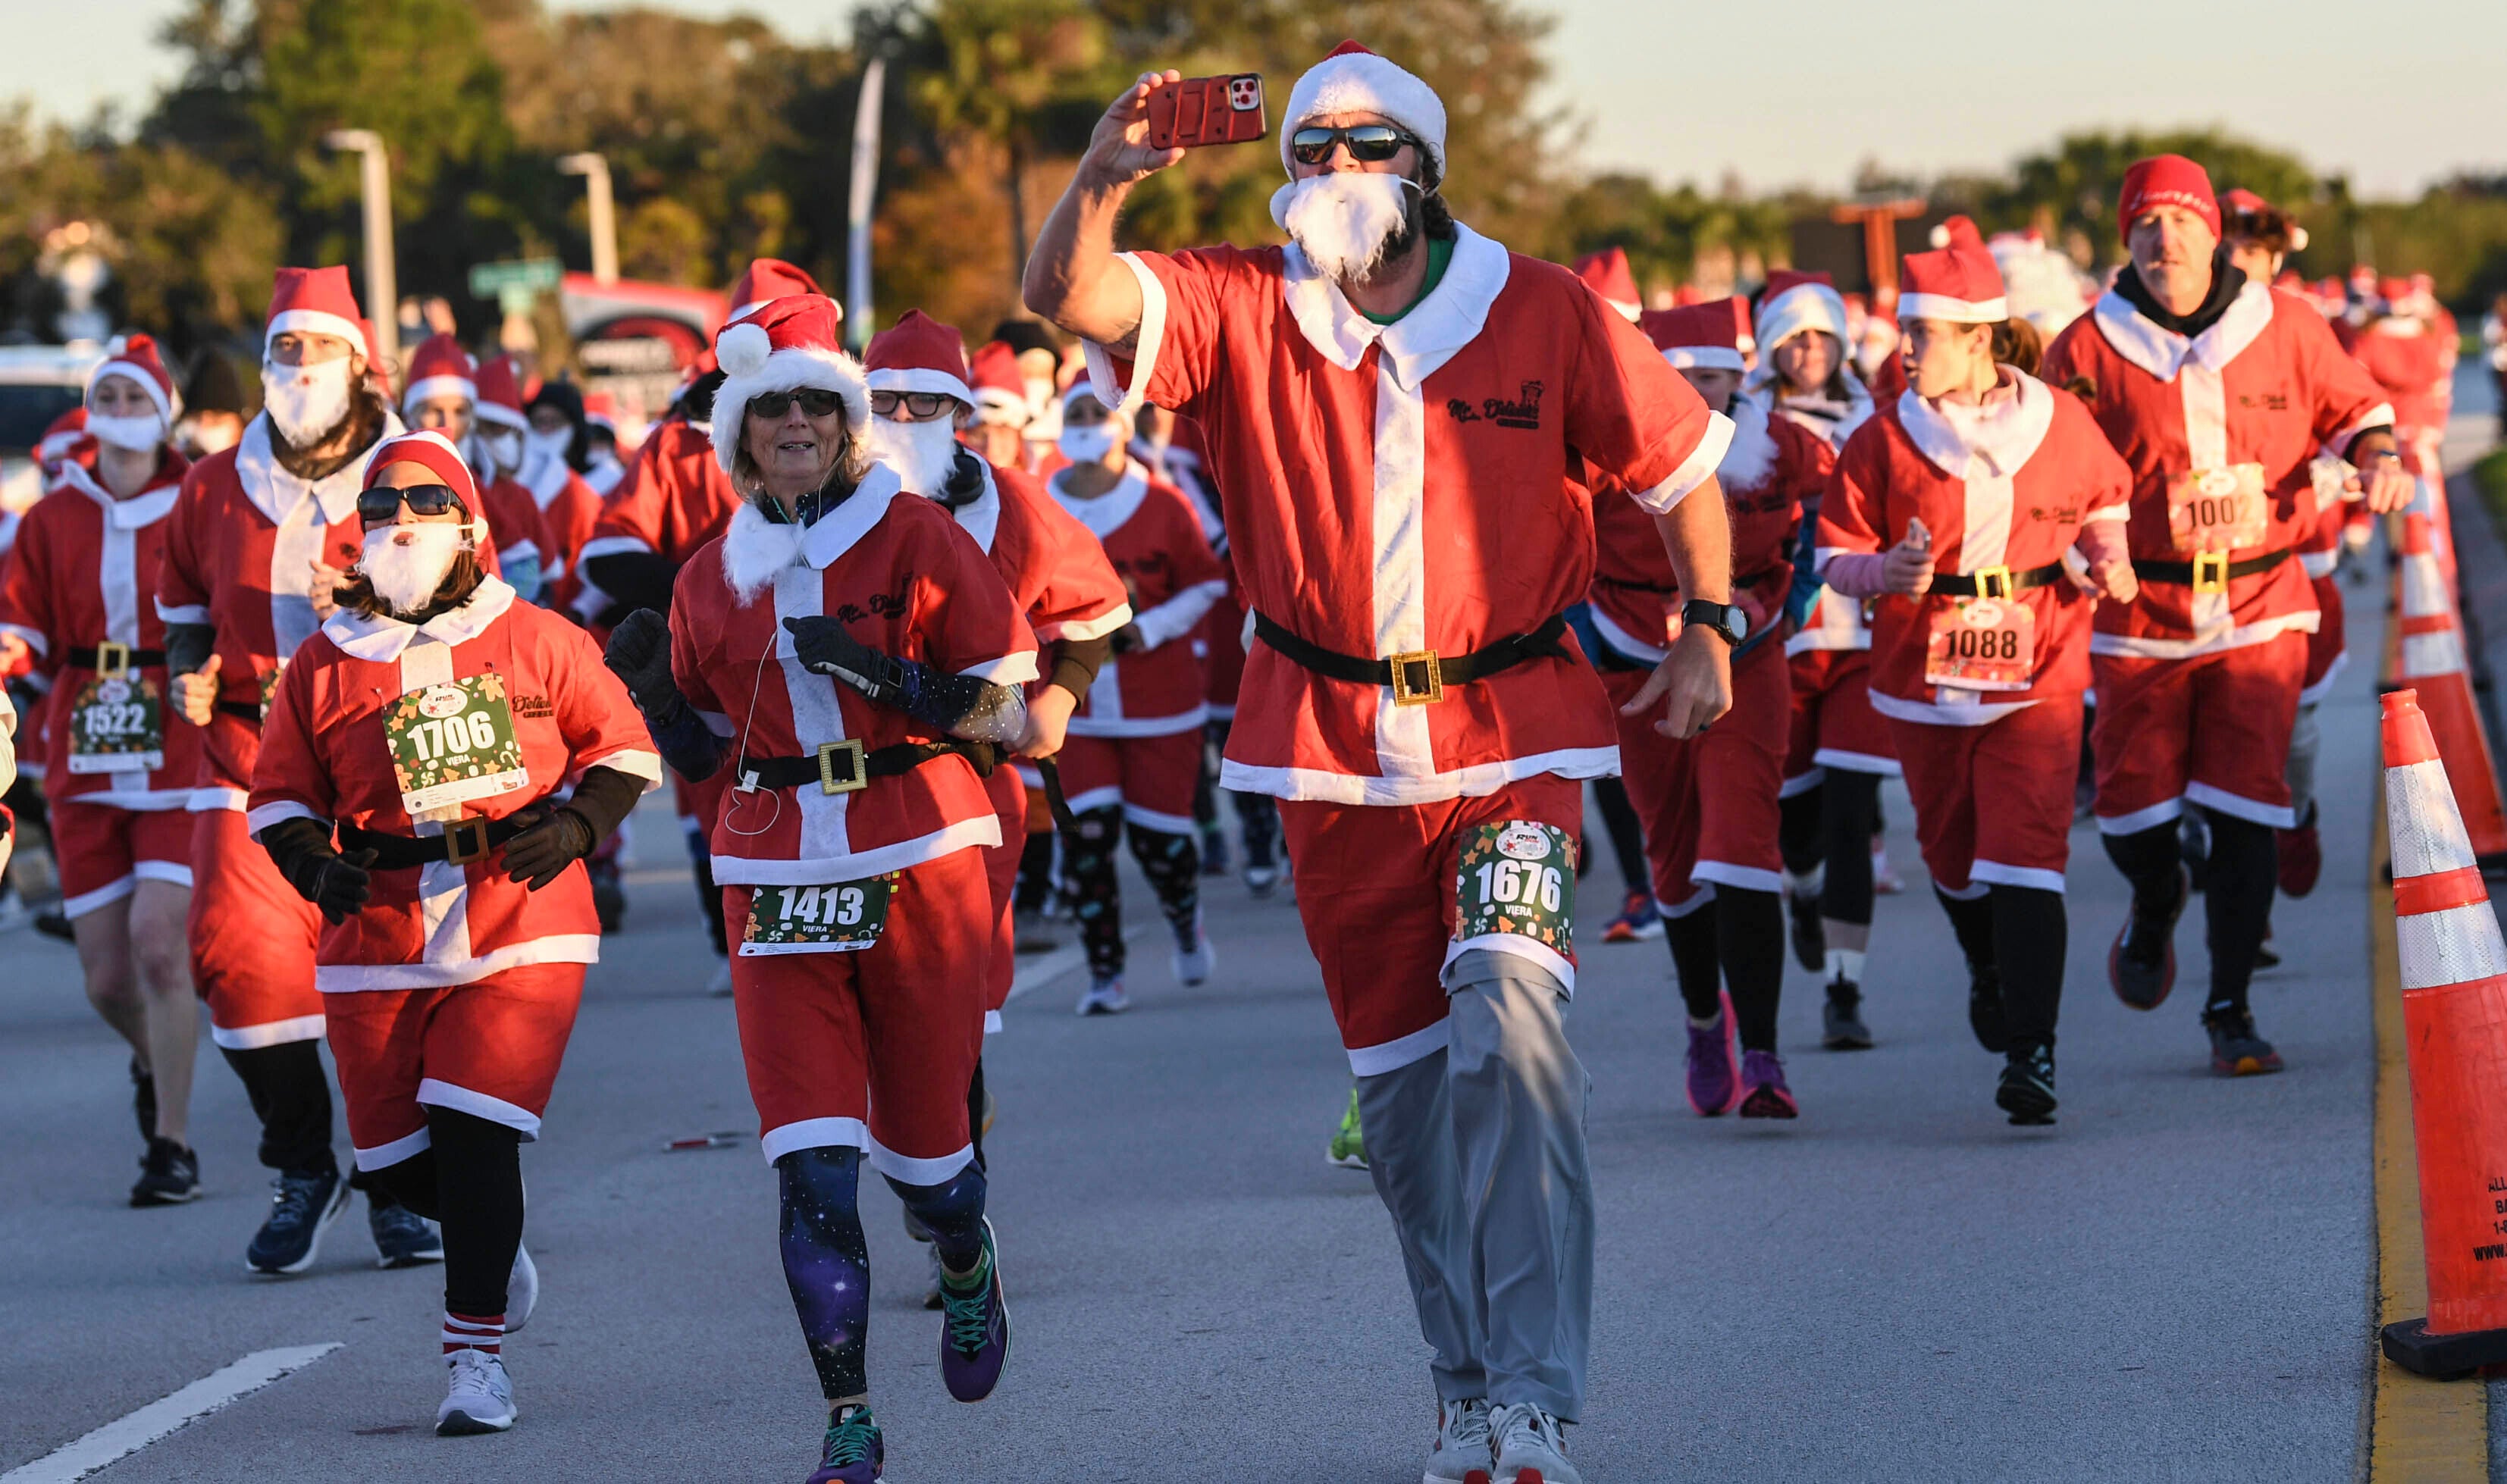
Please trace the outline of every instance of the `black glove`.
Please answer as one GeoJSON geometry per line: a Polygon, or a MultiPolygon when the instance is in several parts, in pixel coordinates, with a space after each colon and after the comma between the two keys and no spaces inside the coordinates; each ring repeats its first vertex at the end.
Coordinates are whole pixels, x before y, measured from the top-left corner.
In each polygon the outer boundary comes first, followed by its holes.
{"type": "Polygon", "coordinates": [[[595,829],[583,816],[570,808],[534,804],[515,813],[510,821],[526,827],[502,846],[502,859],[509,881],[526,884],[527,890],[536,891],[552,884],[568,866],[592,852],[598,843],[595,829]]]}
{"type": "Polygon", "coordinates": [[[796,655],[811,671],[840,679],[873,700],[897,704],[905,683],[896,660],[853,638],[841,621],[825,615],[783,619],[783,627],[793,634],[796,655]]]}
{"type": "Polygon", "coordinates": [[[1137,623],[1127,623],[1110,634],[1109,645],[1112,654],[1119,655],[1135,652],[1144,648],[1144,638],[1137,623]]]}
{"type": "Polygon", "coordinates": [[[327,921],[336,925],[356,914],[370,898],[371,868],[379,856],[377,851],[368,848],[344,856],[336,854],[317,859],[310,868],[311,883],[299,883],[299,891],[322,911],[327,921]]]}
{"type": "Polygon", "coordinates": [[[666,711],[678,695],[672,673],[670,651],[671,637],[666,619],[650,609],[639,609],[627,616],[614,631],[604,654],[604,663],[624,683],[640,709],[649,715],[666,711]]]}

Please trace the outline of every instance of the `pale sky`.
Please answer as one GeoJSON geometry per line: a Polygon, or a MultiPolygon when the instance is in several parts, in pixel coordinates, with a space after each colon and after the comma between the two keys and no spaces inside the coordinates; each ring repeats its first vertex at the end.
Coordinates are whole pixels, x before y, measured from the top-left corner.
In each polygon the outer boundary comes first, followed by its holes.
{"type": "MultiPolygon", "coordinates": [[[[1668,0],[1530,0],[1562,19],[1552,43],[1551,103],[1568,107],[1587,127],[1578,159],[1588,167],[1631,167],[1710,185],[1731,170],[1753,189],[1797,184],[1842,190],[1864,158],[1914,174],[1994,167],[2072,127],[2217,124],[2298,152],[2321,171],[2347,170],[2364,195],[2406,196],[2459,169],[2507,170],[2507,4],[2497,0],[2384,0],[2370,8],[2325,0],[2269,6],[2203,0],[2089,0],[2066,6],[1900,0],[1891,5],[1797,0],[1777,8],[1672,3],[1668,0]]],[[[0,100],[30,95],[45,116],[76,119],[103,100],[134,113],[173,71],[173,58],[148,41],[180,0],[81,0],[81,4],[19,7],[0,60],[0,100]]],[[[771,16],[788,34],[842,37],[852,0],[682,0],[672,8],[714,15],[742,9],[771,16]]]]}

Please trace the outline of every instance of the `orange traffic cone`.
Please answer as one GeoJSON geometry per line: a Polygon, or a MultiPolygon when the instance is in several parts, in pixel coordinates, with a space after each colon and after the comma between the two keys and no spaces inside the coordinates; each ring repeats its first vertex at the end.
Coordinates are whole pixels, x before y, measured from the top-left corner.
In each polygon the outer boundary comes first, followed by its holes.
{"type": "Polygon", "coordinates": [[[2386,1357],[2417,1374],[2450,1377],[2507,1360],[2507,952],[2426,715],[2409,689],[2382,697],[2382,738],[2398,949],[2430,1303],[2429,1317],[2384,1326],[2380,1345],[2386,1357]]]}
{"type": "Polygon", "coordinates": [[[2492,757],[2471,691],[2462,633],[2449,584],[2431,549],[2431,530],[2425,515],[2406,515],[2400,581],[2399,652],[2395,676],[2399,686],[2416,689],[2452,783],[2455,803],[2476,854],[2484,860],[2507,853],[2507,805],[2502,805],[2492,757]]]}

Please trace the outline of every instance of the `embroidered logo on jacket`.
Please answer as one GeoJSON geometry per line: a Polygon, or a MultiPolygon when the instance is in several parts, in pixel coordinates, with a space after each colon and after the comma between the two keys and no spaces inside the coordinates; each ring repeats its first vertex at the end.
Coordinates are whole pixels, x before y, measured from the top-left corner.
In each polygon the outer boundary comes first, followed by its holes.
{"type": "Polygon", "coordinates": [[[849,625],[859,622],[871,613],[887,619],[896,617],[908,612],[910,594],[916,577],[912,572],[902,574],[903,584],[897,592],[887,594],[874,594],[866,599],[867,607],[849,602],[839,604],[830,615],[849,625]]]}
{"type": "Polygon", "coordinates": [[[1458,422],[1472,422],[1485,419],[1499,426],[1521,429],[1537,429],[1540,425],[1540,406],[1544,387],[1541,381],[1526,381],[1520,384],[1518,397],[1512,400],[1494,397],[1483,399],[1476,407],[1461,398],[1448,399],[1447,412],[1458,422]]]}
{"type": "Polygon", "coordinates": [[[516,695],[511,700],[511,709],[515,717],[540,719],[554,717],[554,706],[552,701],[545,696],[527,696],[516,695]]]}

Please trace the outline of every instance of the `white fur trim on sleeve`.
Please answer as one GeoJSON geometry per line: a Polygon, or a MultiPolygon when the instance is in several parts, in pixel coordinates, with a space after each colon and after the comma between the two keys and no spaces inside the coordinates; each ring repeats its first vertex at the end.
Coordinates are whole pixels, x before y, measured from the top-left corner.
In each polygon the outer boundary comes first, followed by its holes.
{"type": "Polygon", "coordinates": [[[1162,344],[1168,307],[1166,292],[1158,276],[1132,253],[1119,253],[1115,259],[1131,271],[1139,284],[1143,300],[1142,315],[1136,332],[1132,382],[1125,388],[1116,375],[1111,351],[1095,342],[1081,341],[1092,389],[1118,416],[1134,414],[1145,398],[1145,388],[1155,369],[1162,344]],[[1118,398],[1108,398],[1108,388],[1123,387],[1118,398]]]}
{"type": "Polygon", "coordinates": [[[264,830],[277,823],[296,818],[310,819],[327,825],[331,822],[301,803],[288,800],[263,805],[249,810],[247,814],[247,831],[257,837],[264,830]]]}
{"type": "Polygon", "coordinates": [[[963,670],[958,673],[1001,685],[1016,685],[1037,680],[1040,676],[1036,662],[1036,653],[1033,650],[1023,650],[963,670]]]}
{"type": "Polygon", "coordinates": [[[1128,602],[1121,602],[1105,614],[1096,617],[1046,625],[1036,631],[1038,639],[1043,642],[1062,640],[1088,640],[1110,634],[1133,621],[1134,613],[1128,602]]]}
{"type": "Polygon", "coordinates": [[[1715,474],[1732,439],[1735,425],[1722,413],[1709,413],[1709,424],[1691,453],[1668,478],[1650,489],[1631,492],[1639,504],[1657,516],[1670,513],[1688,493],[1715,474]]]}
{"type": "Polygon", "coordinates": [[[1165,601],[1139,615],[1136,621],[1144,648],[1156,648],[1192,631],[1225,592],[1227,585],[1223,580],[1210,580],[1182,589],[1165,601]]]}

